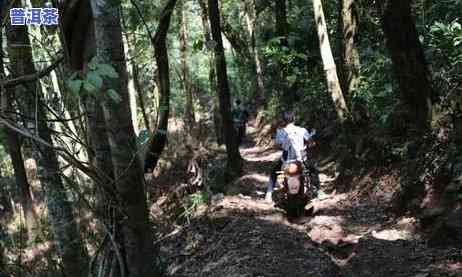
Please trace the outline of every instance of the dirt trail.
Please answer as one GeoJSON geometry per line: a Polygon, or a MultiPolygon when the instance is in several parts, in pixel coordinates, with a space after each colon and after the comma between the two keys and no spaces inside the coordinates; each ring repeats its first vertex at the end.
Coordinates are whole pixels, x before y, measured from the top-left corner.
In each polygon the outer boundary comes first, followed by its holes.
{"type": "MultiPolygon", "coordinates": [[[[462,251],[458,249],[433,249],[428,247],[417,230],[415,219],[409,217],[395,218],[385,212],[387,203],[384,199],[359,198],[354,191],[342,194],[328,193],[324,200],[313,200],[314,214],[304,219],[304,223],[294,224],[288,222],[282,211],[263,201],[269,171],[273,162],[279,155],[277,151],[254,146],[251,140],[241,148],[241,153],[245,160],[245,174],[231,186],[229,192],[224,198],[201,210],[189,225],[174,232],[163,243],[162,251],[169,265],[167,271],[169,276],[215,276],[219,277],[238,276],[340,276],[413,277],[462,276],[462,251]]],[[[322,189],[327,191],[334,179],[333,172],[326,166],[320,176],[322,189]]]]}

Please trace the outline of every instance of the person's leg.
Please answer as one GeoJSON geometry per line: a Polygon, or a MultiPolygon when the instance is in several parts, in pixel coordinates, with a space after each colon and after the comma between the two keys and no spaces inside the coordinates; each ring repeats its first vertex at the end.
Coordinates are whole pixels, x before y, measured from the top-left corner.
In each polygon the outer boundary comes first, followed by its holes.
{"type": "Polygon", "coordinates": [[[305,163],[305,167],[309,170],[309,176],[311,183],[314,188],[316,193],[319,191],[320,187],[319,172],[316,167],[314,161],[310,160],[308,160],[303,163],[305,163]]]}
{"type": "Polygon", "coordinates": [[[244,136],[244,127],[242,126],[240,126],[238,130],[239,130],[238,132],[239,140],[239,144],[241,144],[243,140],[244,136]]]}
{"type": "Polygon", "coordinates": [[[267,190],[266,194],[265,199],[267,202],[272,202],[272,193],[277,180],[277,171],[280,171],[282,166],[282,162],[283,161],[279,160],[278,161],[272,169],[270,176],[270,179],[267,185],[267,190]]]}

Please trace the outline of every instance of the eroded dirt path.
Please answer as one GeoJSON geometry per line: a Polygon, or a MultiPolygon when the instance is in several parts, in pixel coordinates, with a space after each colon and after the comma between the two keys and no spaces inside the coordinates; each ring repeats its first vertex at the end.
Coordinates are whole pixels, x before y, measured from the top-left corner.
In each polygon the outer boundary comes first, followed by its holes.
{"type": "Polygon", "coordinates": [[[169,276],[215,276],[219,277],[238,276],[360,276],[397,276],[425,277],[448,276],[462,276],[462,254],[460,249],[433,249],[428,247],[416,229],[416,220],[410,217],[395,218],[385,212],[387,204],[386,199],[374,197],[359,197],[357,192],[337,193],[330,188],[335,176],[326,161],[320,177],[322,190],[329,192],[323,200],[317,199],[312,202],[314,214],[304,219],[303,223],[293,224],[287,221],[282,211],[265,202],[263,198],[272,162],[280,156],[276,150],[256,146],[250,141],[241,148],[241,153],[245,160],[245,175],[240,178],[231,186],[227,195],[199,211],[198,215],[186,226],[175,231],[164,240],[162,251],[167,258],[168,267],[167,271],[169,276]]]}

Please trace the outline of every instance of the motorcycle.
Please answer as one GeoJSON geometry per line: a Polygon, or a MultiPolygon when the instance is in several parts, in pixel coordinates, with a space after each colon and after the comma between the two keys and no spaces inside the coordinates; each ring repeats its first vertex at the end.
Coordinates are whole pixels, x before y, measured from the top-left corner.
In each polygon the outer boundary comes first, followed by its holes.
{"type": "MultiPolygon", "coordinates": [[[[286,213],[289,219],[298,218],[305,214],[305,207],[310,201],[316,197],[317,190],[319,189],[319,181],[316,170],[313,164],[310,164],[311,160],[305,159],[303,162],[299,161],[290,161],[283,165],[282,170],[277,172],[277,184],[281,189],[274,195],[276,206],[281,208],[286,211],[286,213]]],[[[307,149],[313,147],[314,143],[308,145],[307,149]]]]}

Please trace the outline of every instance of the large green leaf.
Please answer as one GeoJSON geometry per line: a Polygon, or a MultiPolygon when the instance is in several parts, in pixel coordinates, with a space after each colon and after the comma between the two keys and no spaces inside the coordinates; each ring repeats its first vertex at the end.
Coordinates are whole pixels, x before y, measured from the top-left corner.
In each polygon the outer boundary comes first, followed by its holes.
{"type": "Polygon", "coordinates": [[[87,92],[92,93],[96,91],[97,91],[97,89],[93,84],[88,81],[84,81],[83,83],[83,87],[87,92]]]}
{"type": "Polygon", "coordinates": [[[101,89],[103,84],[103,80],[96,72],[92,71],[90,71],[87,75],[87,81],[91,83],[97,89],[101,89]]]}
{"type": "Polygon", "coordinates": [[[100,75],[109,77],[110,78],[116,78],[119,76],[115,69],[110,65],[108,64],[99,64],[97,70],[97,71],[100,75]]]}

